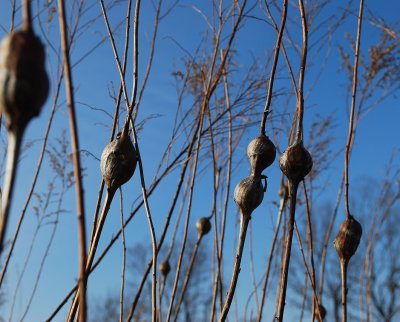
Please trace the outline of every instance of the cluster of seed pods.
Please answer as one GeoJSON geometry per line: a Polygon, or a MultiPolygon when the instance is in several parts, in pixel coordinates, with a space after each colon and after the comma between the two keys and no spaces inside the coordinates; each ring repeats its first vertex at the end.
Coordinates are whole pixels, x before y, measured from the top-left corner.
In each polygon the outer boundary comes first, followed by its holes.
{"type": "Polygon", "coordinates": [[[276,148],[272,141],[266,135],[262,134],[250,142],[247,148],[247,154],[251,167],[251,171],[250,175],[239,182],[236,187],[234,193],[234,199],[239,209],[242,216],[251,217],[252,212],[261,204],[267,186],[266,177],[261,173],[274,162],[276,155],[276,148]],[[265,179],[265,186],[262,185],[262,179],[265,179]]]}

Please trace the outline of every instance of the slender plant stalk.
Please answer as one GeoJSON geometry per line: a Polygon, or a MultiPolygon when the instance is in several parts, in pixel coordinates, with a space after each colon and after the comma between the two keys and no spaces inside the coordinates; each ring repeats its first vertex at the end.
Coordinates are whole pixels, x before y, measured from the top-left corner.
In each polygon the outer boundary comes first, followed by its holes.
{"type": "Polygon", "coordinates": [[[360,0],[359,9],[358,19],[357,36],[355,52],[354,64],[353,71],[353,77],[352,84],[353,82],[352,93],[351,106],[349,124],[348,134],[346,146],[345,159],[345,170],[344,174],[345,186],[345,194],[344,192],[345,202],[346,218],[349,219],[350,217],[349,202],[349,162],[352,143],[353,137],[353,130],[354,118],[356,99],[357,90],[358,72],[359,56],[361,35],[362,19],[363,13],[363,8],[364,0],[360,0]]]}
{"type": "MultiPolygon", "coordinates": [[[[294,226],[297,192],[299,181],[289,180],[289,188],[290,210],[288,228],[285,246],[285,252],[283,262],[277,308],[277,314],[276,318],[279,322],[283,322],[283,318],[286,296],[288,275],[294,226]]],[[[303,139],[303,126],[304,104],[304,94],[303,96],[304,78],[307,58],[308,40],[308,31],[306,17],[303,0],[298,1],[302,25],[302,52],[300,66],[299,81],[297,99],[297,122],[296,141],[299,141],[303,139]]]]}
{"type": "MultiPolygon", "coordinates": [[[[313,234],[311,218],[311,212],[307,191],[305,182],[303,179],[302,184],[303,192],[306,206],[306,210],[308,231],[309,249],[309,253],[311,268],[311,284],[312,284],[314,288],[314,293],[315,291],[316,283],[315,270],[314,255],[313,238],[313,234]]],[[[315,318],[316,306],[317,306],[319,311],[318,302],[317,304],[314,298],[312,308],[312,320],[313,322],[315,318]]]]}
{"type": "MultiPolygon", "coordinates": [[[[88,271],[91,269],[96,252],[97,248],[104,225],[111,204],[116,191],[111,189],[107,189],[107,191],[102,210],[97,225],[90,248],[88,253],[86,265],[86,270],[88,271]]],[[[81,288],[78,286],[77,292],[73,301],[69,312],[67,321],[72,322],[74,321],[77,310],[80,303],[78,305],[78,299],[80,298],[81,288]]]]}
{"type": "Polygon", "coordinates": [[[79,282],[81,291],[79,298],[80,307],[79,312],[79,322],[85,322],[87,318],[86,305],[86,285],[87,281],[86,270],[86,240],[85,217],[82,176],[78,135],[78,131],[76,121],[73,87],[71,68],[70,63],[68,38],[67,33],[67,26],[64,0],[59,0],[58,2],[61,43],[64,59],[64,68],[66,92],[67,103],[69,115],[71,142],[76,194],[78,229],[79,251],[79,282]]]}
{"type": "Polygon", "coordinates": [[[262,317],[263,309],[265,304],[265,300],[268,282],[270,274],[270,270],[272,263],[273,256],[278,235],[282,216],[285,209],[288,198],[288,189],[284,186],[284,182],[282,179],[281,184],[282,196],[281,194],[280,203],[278,211],[278,216],[276,225],[273,237],[271,244],[265,272],[264,284],[263,285],[260,306],[258,310],[257,322],[262,322],[262,317]]]}
{"type": "Polygon", "coordinates": [[[133,125],[132,121],[131,124],[133,131],[133,135],[137,154],[141,183],[142,194],[148,222],[149,226],[152,243],[152,321],[156,322],[157,312],[157,296],[156,292],[157,288],[157,255],[158,251],[156,238],[155,231],[149,206],[148,202],[147,193],[144,176],[143,166],[139,148],[138,143],[136,131],[133,125]]]}
{"type": "MultiPolygon", "coordinates": [[[[353,128],[354,118],[356,99],[357,89],[358,71],[359,57],[361,34],[362,24],[363,8],[364,0],[360,0],[359,7],[357,34],[355,53],[354,63],[353,70],[353,81],[352,94],[350,116],[349,123],[348,136],[346,145],[345,158],[345,162],[344,181],[345,189],[344,193],[345,203],[346,217],[348,221],[351,217],[349,206],[349,165],[350,153],[352,144],[353,136],[353,128]]],[[[348,259],[342,259],[341,257],[340,262],[341,269],[342,291],[342,322],[347,322],[347,277],[348,259]]]]}
{"type": "MultiPolygon", "coordinates": [[[[313,296],[313,300],[316,304],[314,310],[316,311],[319,321],[322,322],[322,318],[320,310],[320,302],[316,292],[315,278],[312,275],[308,266],[304,252],[302,244],[303,244],[300,235],[296,222],[295,223],[295,229],[300,248],[300,252],[302,256],[303,263],[306,271],[306,277],[307,279],[307,276],[310,281],[311,288],[313,296]]],[[[312,316],[312,320],[315,316],[315,312],[312,316]]]]}
{"type": "Polygon", "coordinates": [[[288,276],[292,242],[294,227],[295,217],[296,203],[298,184],[297,182],[293,182],[289,179],[289,196],[290,208],[286,239],[285,244],[285,251],[283,259],[283,264],[280,283],[280,287],[278,301],[277,313],[276,317],[277,321],[282,322],[283,318],[285,304],[287,285],[288,276]]]}
{"type": "Polygon", "coordinates": [[[304,96],[303,92],[304,82],[304,76],[306,67],[308,46],[308,29],[305,11],[304,7],[303,0],[299,0],[299,6],[302,24],[302,53],[300,65],[298,92],[297,105],[298,103],[297,114],[297,125],[296,140],[303,140],[303,126],[304,104],[304,96]]]}
{"type": "Polygon", "coordinates": [[[16,177],[18,158],[21,149],[21,145],[23,136],[25,130],[25,126],[14,129],[12,132],[9,132],[7,148],[7,152],[6,173],[4,181],[4,186],[2,192],[1,212],[0,217],[0,257],[3,253],[3,249],[5,236],[9,218],[10,209],[12,201],[14,186],[16,177]]]}
{"type": "Polygon", "coordinates": [[[123,321],[124,309],[124,298],[125,280],[126,258],[126,250],[125,231],[123,225],[124,221],[123,206],[123,199],[122,190],[120,187],[120,214],[122,235],[122,263],[121,280],[120,301],[120,317],[119,321],[121,322],[123,321]]]}
{"type": "Polygon", "coordinates": [[[341,300],[342,308],[342,322],[346,322],[347,320],[347,276],[348,260],[342,259],[340,261],[341,274],[342,296],[342,302],[341,300]]]}
{"type": "Polygon", "coordinates": [[[177,322],[177,320],[181,305],[182,305],[187,288],[195,261],[201,241],[203,236],[202,234],[198,234],[198,237],[190,258],[189,264],[185,277],[182,287],[180,295],[176,306],[173,320],[177,322]]]}
{"type": "Polygon", "coordinates": [[[226,320],[234,295],[240,271],[240,268],[243,251],[248,225],[251,219],[251,215],[245,214],[241,214],[240,228],[238,244],[235,259],[230,285],[225,302],[220,315],[219,321],[222,322],[226,320]]]}
{"type": "Polygon", "coordinates": [[[272,96],[273,86],[277,64],[278,62],[279,54],[282,41],[282,38],[286,21],[287,14],[288,0],[283,0],[283,7],[280,27],[278,33],[276,43],[274,49],[274,56],[271,69],[268,87],[266,100],[264,108],[263,116],[261,122],[260,133],[265,135],[265,129],[267,117],[270,112],[270,108],[272,96]]]}

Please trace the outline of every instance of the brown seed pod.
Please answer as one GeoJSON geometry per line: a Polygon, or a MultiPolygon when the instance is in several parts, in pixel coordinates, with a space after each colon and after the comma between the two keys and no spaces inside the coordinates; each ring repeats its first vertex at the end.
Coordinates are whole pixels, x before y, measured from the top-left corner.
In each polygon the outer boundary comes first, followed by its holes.
{"type": "Polygon", "coordinates": [[[101,156],[100,167],[103,178],[109,190],[114,191],[114,192],[131,178],[135,170],[137,162],[136,150],[135,149],[128,134],[123,133],[117,133],[116,139],[108,144],[103,151],[101,156]]]}
{"type": "Polygon", "coordinates": [[[49,87],[49,82],[45,68],[45,50],[39,38],[35,36],[32,30],[19,30],[10,33],[0,44],[0,111],[6,115],[9,129],[14,131],[16,127],[25,127],[28,122],[34,117],[38,115],[48,95],[49,87]]]}
{"type": "Polygon", "coordinates": [[[344,260],[348,261],[355,253],[359,245],[362,234],[362,226],[355,218],[351,216],[343,222],[340,226],[339,231],[334,240],[334,246],[337,253],[340,259],[340,260],[344,260]]]}
{"type": "Polygon", "coordinates": [[[319,309],[321,316],[322,320],[324,320],[326,316],[327,312],[325,308],[322,304],[319,304],[319,309]]]}
{"type": "Polygon", "coordinates": [[[196,227],[200,236],[206,235],[211,229],[211,225],[210,220],[206,217],[202,217],[198,219],[196,223],[196,227]]]}
{"type": "Polygon", "coordinates": [[[160,263],[159,268],[159,269],[161,273],[164,277],[165,278],[168,274],[170,271],[171,267],[169,263],[169,261],[170,260],[166,259],[160,263]]]}
{"type": "Polygon", "coordinates": [[[236,203],[239,208],[240,212],[243,216],[251,216],[251,214],[261,203],[263,199],[264,192],[267,185],[265,180],[265,187],[263,187],[261,180],[263,178],[267,178],[264,176],[254,176],[250,175],[244,179],[239,182],[236,187],[234,193],[234,199],[236,203]]]}
{"type": "Polygon", "coordinates": [[[298,183],[311,171],[313,164],[312,158],[309,152],[305,149],[301,140],[300,140],[290,146],[284,151],[280,157],[280,168],[287,178],[292,181],[298,183]]]}
{"type": "Polygon", "coordinates": [[[262,171],[272,164],[274,162],[276,155],[276,150],[275,146],[271,140],[266,135],[262,134],[261,135],[252,140],[249,144],[247,148],[247,155],[249,159],[252,169],[252,173],[254,176],[261,175],[262,171]]]}

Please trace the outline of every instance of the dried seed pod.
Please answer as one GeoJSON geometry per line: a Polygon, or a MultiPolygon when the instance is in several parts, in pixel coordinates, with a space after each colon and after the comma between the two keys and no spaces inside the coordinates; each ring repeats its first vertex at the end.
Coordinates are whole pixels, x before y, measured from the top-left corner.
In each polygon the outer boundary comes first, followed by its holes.
{"type": "Polygon", "coordinates": [[[25,127],[28,122],[34,117],[38,115],[48,95],[49,87],[49,82],[45,68],[45,50],[39,38],[34,35],[33,30],[20,30],[12,32],[2,40],[0,47],[0,111],[6,115],[9,129],[13,131],[18,127],[25,127]]]}
{"type": "Polygon", "coordinates": [[[249,159],[252,169],[252,174],[256,176],[261,175],[262,171],[272,164],[274,162],[276,155],[276,150],[275,146],[271,140],[266,135],[262,134],[261,135],[252,140],[249,144],[247,148],[247,155],[249,159]]]}
{"type": "Polygon", "coordinates": [[[244,179],[239,182],[236,187],[234,193],[234,199],[236,203],[239,208],[240,212],[243,216],[251,216],[251,214],[261,203],[263,199],[264,192],[266,188],[266,180],[265,183],[265,189],[263,186],[261,180],[263,178],[267,178],[264,176],[254,176],[250,175],[244,179]]]}
{"type": "Polygon", "coordinates": [[[326,316],[327,312],[325,308],[322,304],[319,304],[319,309],[321,316],[322,320],[324,320],[326,316]]]}
{"type": "Polygon", "coordinates": [[[335,249],[339,256],[340,260],[348,261],[355,253],[359,245],[362,234],[362,226],[355,218],[351,216],[343,222],[340,226],[339,231],[334,240],[334,245],[335,249]]]}
{"type": "Polygon", "coordinates": [[[299,140],[290,146],[284,151],[280,157],[280,168],[287,178],[292,181],[298,183],[311,171],[313,163],[312,158],[309,152],[305,149],[301,140],[299,140]]]}
{"type": "Polygon", "coordinates": [[[171,267],[169,263],[169,261],[170,260],[166,259],[160,263],[159,268],[159,269],[161,273],[164,277],[165,278],[168,274],[170,271],[171,267]]]}
{"type": "Polygon", "coordinates": [[[114,192],[131,178],[135,170],[137,162],[136,150],[135,149],[128,134],[121,133],[117,133],[116,139],[108,144],[103,151],[101,156],[100,167],[103,178],[109,190],[114,191],[114,192]]]}
{"type": "Polygon", "coordinates": [[[206,235],[211,229],[211,224],[209,218],[205,217],[202,217],[196,221],[196,227],[200,236],[206,235]]]}

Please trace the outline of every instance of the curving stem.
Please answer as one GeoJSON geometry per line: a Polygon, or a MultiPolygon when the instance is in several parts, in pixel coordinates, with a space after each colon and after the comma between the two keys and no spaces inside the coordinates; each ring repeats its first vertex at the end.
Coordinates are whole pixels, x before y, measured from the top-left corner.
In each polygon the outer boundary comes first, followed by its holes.
{"type": "Polygon", "coordinates": [[[4,187],[2,193],[1,205],[0,224],[0,257],[3,250],[4,239],[6,234],[6,230],[9,217],[9,213],[12,201],[15,180],[16,176],[17,164],[21,146],[23,136],[26,126],[25,125],[21,126],[16,126],[11,130],[9,132],[7,151],[6,174],[5,173],[4,187]]]}
{"type": "Polygon", "coordinates": [[[248,225],[251,219],[251,215],[247,214],[241,214],[240,230],[236,256],[235,257],[235,261],[230,285],[224,305],[221,314],[219,321],[221,322],[226,320],[233,298],[235,291],[240,271],[241,260],[243,252],[248,225]]]}

